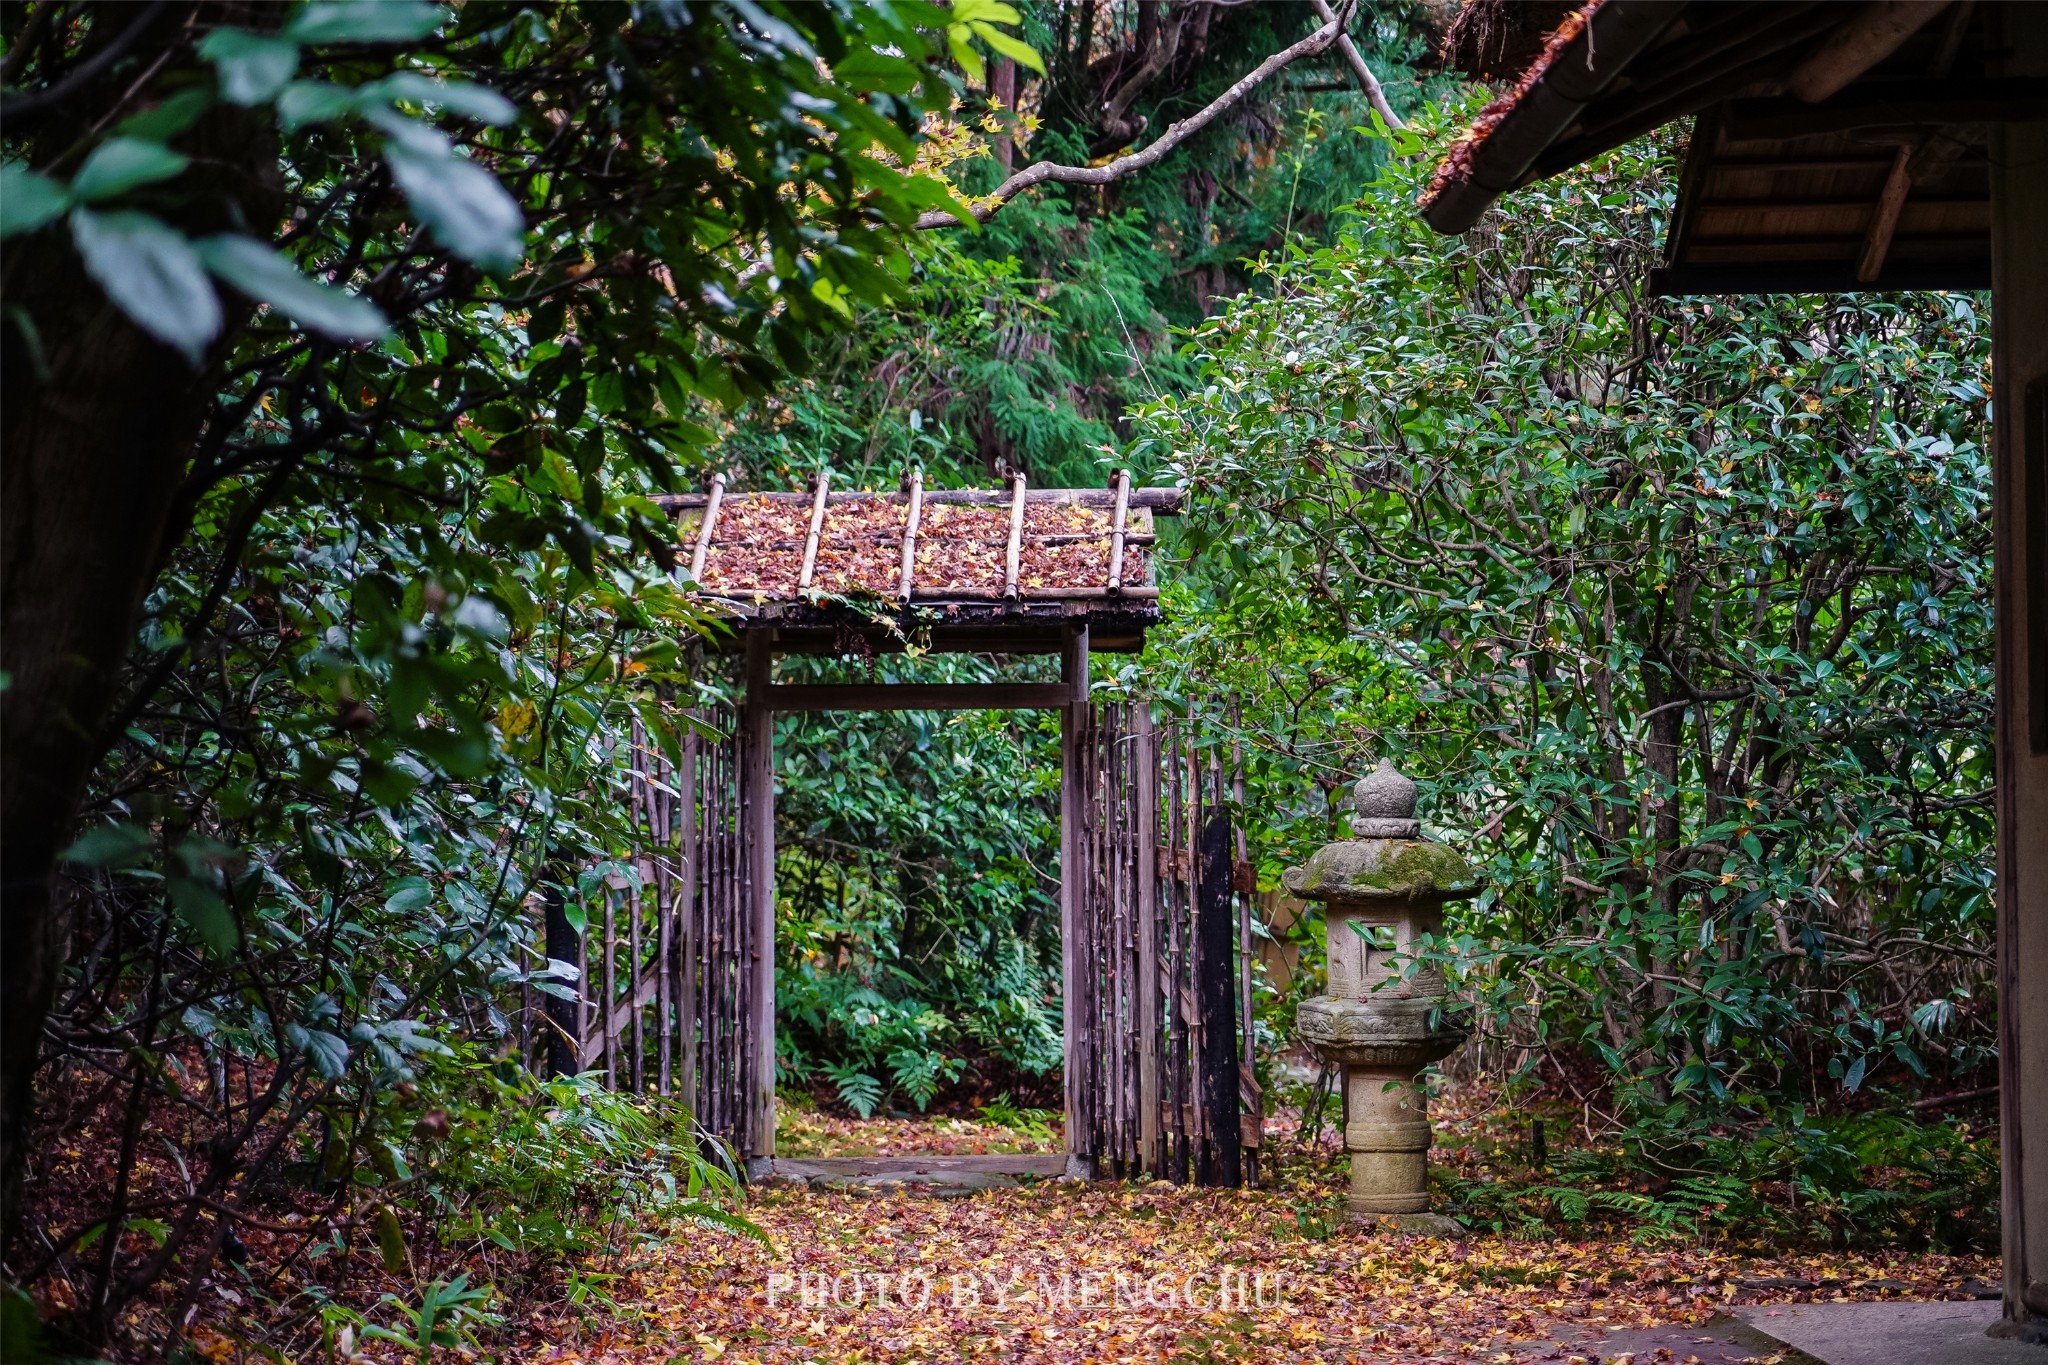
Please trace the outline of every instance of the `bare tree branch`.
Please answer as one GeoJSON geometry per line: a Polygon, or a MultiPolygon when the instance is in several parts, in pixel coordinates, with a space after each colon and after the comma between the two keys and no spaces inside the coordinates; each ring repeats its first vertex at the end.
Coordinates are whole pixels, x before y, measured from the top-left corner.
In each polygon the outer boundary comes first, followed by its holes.
{"type": "MultiPolygon", "coordinates": [[[[1404,128],[1404,122],[1392,110],[1381,85],[1364,60],[1348,33],[1339,36],[1338,47],[1355,74],[1369,102],[1391,129],[1404,128]]],[[[1336,16],[1327,0],[1311,0],[1316,13],[1327,23],[1334,21],[1336,16]]]]}
{"type": "MultiPolygon", "coordinates": [[[[976,221],[985,222],[1017,193],[1042,183],[1105,185],[1156,164],[1182,143],[1240,102],[1255,88],[1299,59],[1320,54],[1341,39],[1358,0],[1344,0],[1321,27],[1299,41],[1275,53],[1200,111],[1171,125],[1156,141],[1139,151],[1113,159],[1102,166],[1068,166],[1046,161],[1037,162],[1005,179],[994,192],[991,203],[973,210],[976,221]]],[[[925,229],[959,225],[960,219],[950,211],[936,210],[920,215],[915,226],[925,229]]]]}

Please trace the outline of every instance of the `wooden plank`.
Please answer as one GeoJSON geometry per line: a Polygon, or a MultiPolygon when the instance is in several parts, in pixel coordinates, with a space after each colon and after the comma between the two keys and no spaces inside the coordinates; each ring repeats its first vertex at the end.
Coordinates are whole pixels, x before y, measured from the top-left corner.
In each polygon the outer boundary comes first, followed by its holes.
{"type": "Polygon", "coordinates": [[[1061,1176],[1065,1169],[1065,1158],[1056,1154],[981,1155],[952,1156],[913,1154],[877,1157],[848,1157],[776,1158],[772,1170],[774,1178],[801,1180],[857,1178],[876,1175],[959,1174],[986,1174],[1045,1178],[1061,1176]]]}
{"type": "Polygon", "coordinates": [[[699,1055],[697,1023],[699,992],[697,956],[701,940],[697,908],[702,886],[703,868],[698,835],[698,755],[700,738],[694,726],[687,726],[683,736],[676,784],[680,794],[679,825],[679,888],[677,985],[675,1014],[680,1066],[676,1089],[694,1114],[702,1114],[698,1106],[699,1055]]]}
{"type": "MultiPolygon", "coordinates": [[[[656,911],[655,948],[659,987],[656,1003],[657,1093],[664,1097],[672,1096],[674,1076],[675,954],[676,926],[674,919],[676,897],[680,891],[676,874],[680,865],[675,796],[653,791],[653,843],[663,851],[657,855],[654,891],[656,911]],[[669,847],[670,839],[678,839],[676,847],[669,847]]],[[[668,768],[665,756],[657,758],[657,771],[666,786],[674,789],[677,774],[668,768]]]]}
{"type": "MultiPolygon", "coordinates": [[[[1167,1102],[1172,1116],[1168,1179],[1185,1184],[1189,1176],[1190,1134],[1186,1118],[1188,1111],[1188,1027],[1186,1013],[1178,1007],[1180,992],[1185,988],[1188,936],[1185,888],[1176,882],[1166,886],[1166,909],[1169,955],[1163,984],[1167,1014],[1167,1102]]],[[[1168,784],[1167,846],[1177,850],[1181,843],[1185,789],[1181,777],[1179,759],[1180,722],[1168,722],[1162,756],[1162,770],[1168,784]]]]}
{"type": "Polygon", "coordinates": [[[746,1156],[773,1158],[775,1141],[774,1077],[775,1047],[774,917],[775,887],[773,713],[766,701],[772,677],[771,642],[767,632],[755,631],[748,638],[743,792],[742,805],[747,821],[746,841],[750,962],[742,960],[742,970],[750,969],[745,1054],[750,1062],[746,1156]]]}
{"type": "Polygon", "coordinates": [[[1156,1176],[1164,1171],[1159,1118],[1160,1093],[1159,1054],[1160,1042],[1159,939],[1156,854],[1159,836],[1158,815],[1158,751],[1149,702],[1134,703],[1136,906],[1139,936],[1136,965],[1139,1053],[1139,1138],[1142,1168],[1156,1176]]]}
{"type": "Polygon", "coordinates": [[[1911,184],[1908,170],[1917,142],[1909,141],[1901,143],[1878,199],[1876,209],[1871,219],[1856,273],[1859,283],[1874,282],[1880,275],[1911,184]]]}
{"type": "Polygon", "coordinates": [[[614,1042],[630,1028],[632,1019],[657,997],[659,987],[658,974],[651,968],[635,982],[630,982],[632,988],[629,994],[616,1001],[600,1021],[601,1031],[587,1041],[581,1050],[580,1067],[585,1070],[601,1056],[606,1055],[608,1044],[614,1042]]]}
{"type": "Polygon", "coordinates": [[[607,1089],[618,1089],[618,1055],[614,1005],[617,997],[616,928],[616,898],[610,884],[601,884],[596,893],[602,897],[603,911],[602,915],[604,992],[601,1003],[597,1006],[601,1044],[603,1048],[607,1089]]]}
{"type": "Polygon", "coordinates": [[[974,603],[1003,601],[1010,596],[1022,601],[1086,599],[1108,599],[1114,596],[1139,599],[1155,599],[1161,594],[1157,586],[1124,587],[1118,594],[1112,594],[1108,588],[1099,586],[1075,587],[1021,588],[1017,594],[1000,593],[994,590],[934,588],[916,588],[913,592],[914,601],[931,604],[950,602],[974,603]]]}
{"type": "MultiPolygon", "coordinates": [[[[709,491],[701,501],[704,512],[692,557],[690,573],[693,582],[701,582],[725,490],[726,478],[721,472],[712,475],[709,491]]],[[[676,507],[685,506],[677,502],[676,507]]]]}
{"type": "Polygon", "coordinates": [[[1061,713],[1060,884],[1059,900],[1063,981],[1063,1025],[1065,1044],[1065,1143],[1072,1173],[1092,1177],[1086,1158],[1086,1104],[1080,1069],[1073,1063],[1093,1045],[1084,1026],[1077,987],[1082,975],[1081,879],[1085,872],[1080,805],[1081,743],[1089,689],[1087,626],[1069,625],[1062,648],[1062,680],[1069,694],[1061,713]]]}
{"type": "Polygon", "coordinates": [[[774,684],[764,688],[764,704],[772,711],[863,711],[1056,709],[1069,705],[1071,689],[1064,683],[981,684],[774,684]]]}
{"type": "Polygon", "coordinates": [[[909,602],[913,591],[915,547],[921,520],[924,494],[922,469],[913,467],[905,476],[905,484],[908,500],[908,509],[902,541],[900,581],[898,595],[901,600],[909,602]]]}
{"type": "MultiPolygon", "coordinates": [[[[1105,489],[1040,489],[1027,491],[1027,502],[1113,509],[1115,493],[1105,489]]],[[[1130,508],[1145,509],[1160,515],[1181,515],[1187,498],[1183,489],[1166,487],[1138,487],[1130,490],[1130,508]]],[[[923,498],[927,505],[941,504],[1007,507],[1012,499],[1011,490],[926,490],[923,498]]],[[[657,494],[649,501],[672,512],[705,508],[711,499],[708,493],[657,494]]],[[[745,495],[782,503],[809,504],[815,495],[809,492],[766,492],[745,495]]],[[[904,496],[899,493],[862,493],[850,492],[831,496],[831,503],[864,499],[894,499],[904,496]]]]}
{"type": "MultiPolygon", "coordinates": [[[[552,1076],[568,1075],[580,1070],[580,1041],[584,1035],[582,998],[588,993],[588,979],[580,974],[575,984],[576,999],[564,999],[551,993],[542,997],[549,1072],[552,1076]]],[[[566,912],[566,897],[557,882],[562,870],[551,865],[543,869],[541,895],[546,956],[551,960],[580,968],[583,960],[583,936],[575,931],[566,912]]]]}
{"type": "Polygon", "coordinates": [[[1232,939],[1234,934],[1230,880],[1230,819],[1219,803],[1201,827],[1198,845],[1200,872],[1195,919],[1197,944],[1195,992],[1203,1026],[1196,1101],[1203,1112],[1203,1130],[1207,1142],[1206,1183],[1229,1187],[1241,1186],[1241,1130],[1232,939]]]}

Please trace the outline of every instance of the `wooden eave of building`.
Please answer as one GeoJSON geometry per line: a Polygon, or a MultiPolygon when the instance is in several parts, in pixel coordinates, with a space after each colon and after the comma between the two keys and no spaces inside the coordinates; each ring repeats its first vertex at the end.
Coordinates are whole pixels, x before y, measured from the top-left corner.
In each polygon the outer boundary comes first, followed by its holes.
{"type": "Polygon", "coordinates": [[[1649,273],[1648,288],[1657,294],[1989,288],[1990,202],[1985,129],[1994,123],[2048,119],[2048,81],[1991,77],[2000,45],[2000,5],[1959,0],[1860,5],[1794,0],[1597,0],[1567,15],[1518,82],[1485,110],[1442,166],[1421,208],[1437,230],[1457,234],[1472,226],[1500,194],[1603,154],[1676,118],[1696,117],[1660,266],[1649,273]]]}
{"type": "MultiPolygon", "coordinates": [[[[1007,489],[925,489],[914,475],[898,491],[836,490],[825,471],[809,491],[731,492],[718,477],[707,491],[654,499],[675,516],[680,545],[678,578],[693,583],[731,627],[711,647],[738,653],[750,634],[768,633],[775,653],[802,655],[886,654],[911,648],[940,653],[1059,654],[1078,634],[1093,652],[1136,653],[1161,615],[1151,556],[1157,540],[1154,518],[1181,513],[1181,489],[1134,487],[1123,470],[1104,489],[1030,489],[1014,474],[1007,489]],[[948,535],[932,514],[942,508],[976,508],[1003,515],[1003,536],[948,535]],[[733,509],[751,506],[785,513],[783,533],[771,537],[735,535],[733,509]],[[779,562],[782,571],[736,582],[721,579],[720,558],[737,553],[779,562]],[[879,504],[898,522],[890,535],[835,533],[835,523],[856,523],[879,504]],[[1085,511],[1082,530],[1035,534],[1031,523],[1045,511],[1085,511]],[[943,558],[971,554],[983,560],[980,573],[931,574],[930,554],[943,558]],[[1059,573],[1031,573],[1031,555],[1056,547],[1066,548],[1068,565],[1059,573]]],[[[890,704],[928,709],[984,704],[935,688],[918,697],[899,685],[890,704]]],[[[820,700],[777,688],[775,709],[807,710],[820,700]]],[[[1019,692],[1009,705],[1052,704],[1019,692]]]]}

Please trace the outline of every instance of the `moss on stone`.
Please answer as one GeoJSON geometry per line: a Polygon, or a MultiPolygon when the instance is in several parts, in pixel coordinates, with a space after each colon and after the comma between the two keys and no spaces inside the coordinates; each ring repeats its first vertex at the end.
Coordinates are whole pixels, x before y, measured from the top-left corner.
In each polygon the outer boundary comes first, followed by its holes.
{"type": "Polygon", "coordinates": [[[1470,896],[1479,890],[1479,878],[1468,862],[1453,849],[1433,841],[1369,839],[1334,843],[1317,850],[1301,868],[1288,869],[1282,880],[1289,891],[1305,899],[1327,901],[1358,900],[1447,900],[1470,896]]]}

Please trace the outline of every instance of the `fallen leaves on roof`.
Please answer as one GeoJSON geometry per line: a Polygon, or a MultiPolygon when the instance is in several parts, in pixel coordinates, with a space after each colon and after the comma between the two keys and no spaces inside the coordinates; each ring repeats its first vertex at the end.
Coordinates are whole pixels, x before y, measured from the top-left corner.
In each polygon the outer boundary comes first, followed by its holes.
{"type": "MultiPolygon", "coordinates": [[[[700,583],[717,594],[785,599],[799,596],[802,564],[812,513],[811,504],[752,493],[727,495],[715,523],[700,583]]],[[[829,595],[871,594],[894,597],[901,588],[902,545],[909,505],[901,495],[843,495],[827,504],[811,584],[813,592],[829,595]]],[[[922,509],[913,554],[913,581],[919,593],[999,594],[1005,590],[1011,507],[926,501],[922,509]]],[[[1026,501],[1019,553],[1018,586],[1025,592],[1109,588],[1114,518],[1108,509],[1050,501],[1026,501]]],[[[1125,587],[1146,584],[1149,566],[1144,547],[1126,543],[1122,580],[1125,587]]]]}

